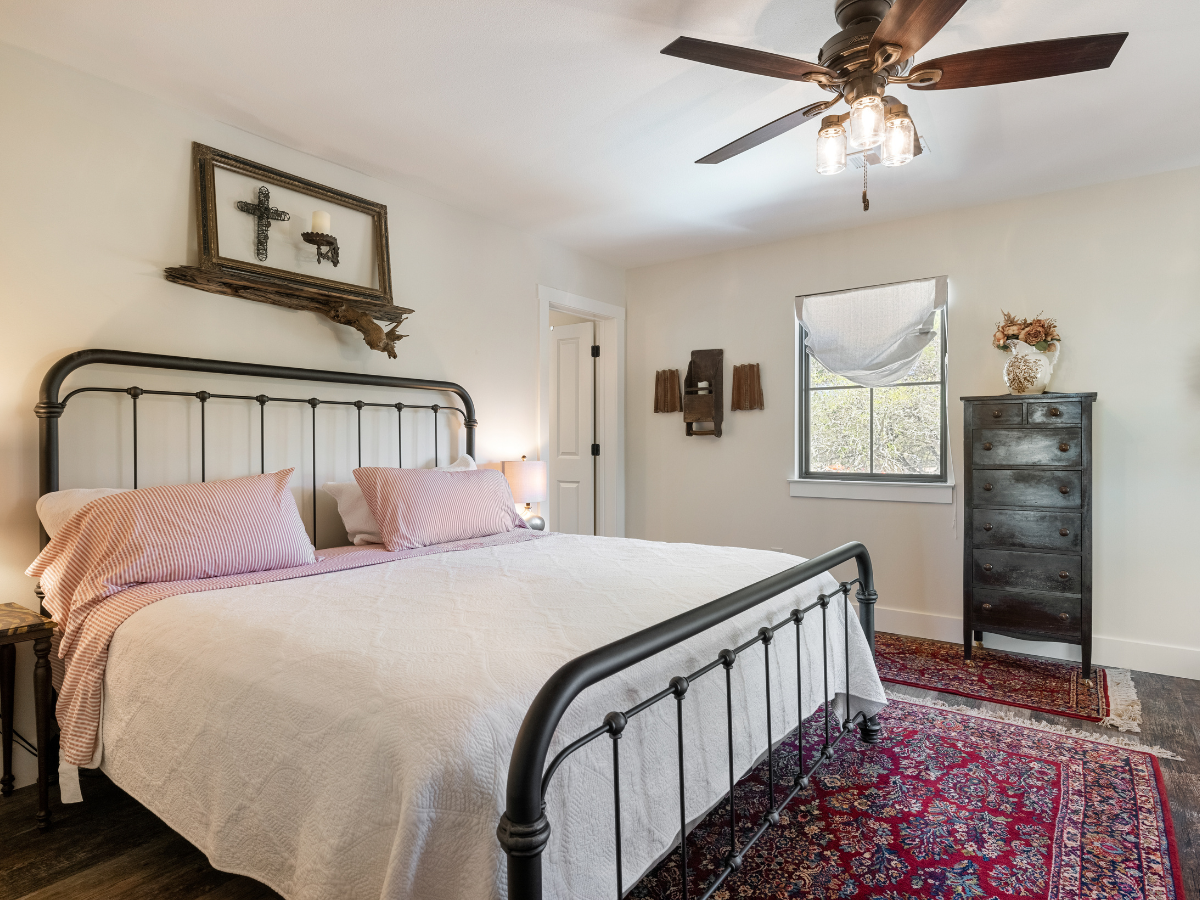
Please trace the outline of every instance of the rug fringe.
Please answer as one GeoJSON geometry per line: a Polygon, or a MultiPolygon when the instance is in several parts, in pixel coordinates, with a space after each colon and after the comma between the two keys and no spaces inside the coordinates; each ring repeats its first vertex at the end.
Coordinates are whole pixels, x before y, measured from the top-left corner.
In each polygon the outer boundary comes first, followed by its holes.
{"type": "MultiPolygon", "coordinates": [[[[884,688],[887,699],[928,707],[956,712],[979,718],[1009,723],[1028,728],[1125,748],[1146,753],[1162,758],[1182,761],[1184,758],[1162,747],[1143,744],[1133,739],[1114,735],[1097,734],[1061,725],[1039,722],[1012,713],[1002,712],[992,713],[964,706],[952,706],[938,699],[920,699],[892,692],[884,688]]],[[[1124,671],[1109,669],[1109,673],[1124,671]]]]}
{"type": "Polygon", "coordinates": [[[1102,726],[1114,727],[1123,732],[1140,732],[1140,725],[1142,718],[1142,710],[1130,670],[1105,667],[1108,689],[1109,715],[1098,723],[1102,726]]]}

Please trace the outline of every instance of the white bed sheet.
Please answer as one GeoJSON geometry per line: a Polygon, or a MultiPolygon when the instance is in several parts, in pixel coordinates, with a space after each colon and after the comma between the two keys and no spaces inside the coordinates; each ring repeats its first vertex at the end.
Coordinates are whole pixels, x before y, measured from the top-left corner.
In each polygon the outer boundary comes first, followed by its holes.
{"type": "MultiPolygon", "coordinates": [[[[206,853],[216,868],[257,877],[291,900],[482,900],[505,896],[505,864],[494,830],[503,809],[508,762],[518,726],[538,689],[557,668],[577,655],[794,565],[800,559],[773,552],[556,534],[546,540],[436,555],[302,579],[166,598],[132,615],[113,638],[104,687],[102,767],[118,783],[206,853]]],[[[611,898],[615,887],[610,742],[601,738],[562,767],[546,799],[552,835],[544,858],[547,898],[611,898]]],[[[625,879],[628,888],[678,839],[678,807],[674,700],[668,700],[632,720],[621,745],[625,879]]],[[[827,575],[586,691],[563,718],[554,750],[598,725],[608,710],[624,709],[753,634],[836,584],[827,575]]],[[[723,678],[720,668],[691,687],[685,702],[689,822],[719,801],[727,780],[723,678]]],[[[764,652],[754,646],[735,665],[736,767],[743,773],[765,749],[764,652]]],[[[770,651],[775,739],[797,724],[794,627],[780,631],[770,651]]],[[[855,615],[850,617],[851,707],[872,713],[887,703],[855,615]]],[[[822,702],[820,616],[816,610],[806,620],[804,716],[822,702]]],[[[844,689],[841,601],[829,608],[831,692],[844,689]]]]}

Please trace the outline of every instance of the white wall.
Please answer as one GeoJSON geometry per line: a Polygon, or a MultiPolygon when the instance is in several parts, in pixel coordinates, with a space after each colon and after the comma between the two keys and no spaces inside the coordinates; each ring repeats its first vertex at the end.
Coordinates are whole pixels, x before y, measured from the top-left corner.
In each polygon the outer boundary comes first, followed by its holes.
{"type": "MultiPolygon", "coordinates": [[[[0,131],[5,137],[0,174],[0,485],[0,600],[35,605],[32,580],[22,574],[36,554],[37,430],[33,409],[41,376],[56,359],[79,348],[99,347],[453,380],[470,390],[478,408],[480,459],[516,458],[537,453],[538,283],[623,306],[624,272],[433,200],[410,187],[389,185],[0,44],[0,131]],[[163,268],[196,261],[189,146],[193,139],[388,205],[395,302],[415,309],[395,361],[366,348],[357,332],[314,315],[206,293],[164,281],[163,268]]],[[[17,728],[32,739],[31,655],[23,644],[20,664],[17,728]]],[[[35,774],[28,755],[15,750],[19,785],[35,774]]],[[[120,383],[151,387],[156,375],[119,376],[120,383]]],[[[115,452],[98,440],[96,453],[101,463],[115,452]]]]}
{"type": "MultiPolygon", "coordinates": [[[[627,530],[632,537],[770,548],[811,557],[850,540],[863,540],[875,561],[882,628],[961,641],[962,497],[951,505],[789,498],[786,479],[794,475],[794,296],[942,274],[949,276],[950,432],[958,480],[962,479],[962,396],[1003,393],[1002,354],[988,346],[1002,308],[1021,316],[1043,312],[1058,319],[1064,348],[1050,388],[1061,391],[1098,391],[1095,418],[1094,614],[1096,663],[1200,678],[1200,615],[1190,571],[1200,528],[1200,168],[876,226],[823,235],[632,270],[628,282],[627,530]],[[654,370],[685,367],[692,349],[724,347],[728,386],[733,364],[761,363],[766,409],[761,412],[726,412],[723,438],[685,438],[682,416],[652,414],[654,370]]],[[[1034,653],[1055,647],[1025,644],[1034,653]]]]}

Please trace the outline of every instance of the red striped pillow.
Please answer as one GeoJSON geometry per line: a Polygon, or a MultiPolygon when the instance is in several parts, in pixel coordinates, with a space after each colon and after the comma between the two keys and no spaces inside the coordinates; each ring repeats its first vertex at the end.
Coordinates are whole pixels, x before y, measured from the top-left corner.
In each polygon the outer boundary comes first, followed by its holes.
{"type": "Polygon", "coordinates": [[[392,552],[460,540],[488,536],[528,527],[517,512],[508,483],[503,474],[495,470],[451,471],[367,467],[354,470],[354,476],[380,529],[380,534],[387,549],[392,552]]]}
{"type": "Polygon", "coordinates": [[[49,609],[53,604],[57,616],[67,610],[67,633],[100,601],[135,584],[179,581],[278,569],[315,563],[315,555],[288,485],[293,469],[280,472],[207,483],[155,487],[121,492],[90,501],[68,519],[26,573],[40,578],[49,609]]]}

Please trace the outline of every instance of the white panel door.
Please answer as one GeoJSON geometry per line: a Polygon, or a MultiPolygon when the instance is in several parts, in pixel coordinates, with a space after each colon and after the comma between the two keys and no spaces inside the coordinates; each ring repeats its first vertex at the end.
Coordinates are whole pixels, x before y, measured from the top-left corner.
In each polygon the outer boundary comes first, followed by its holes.
{"type": "Polygon", "coordinates": [[[563,533],[593,535],[595,531],[594,515],[595,468],[591,450],[594,439],[594,366],[591,350],[594,340],[594,324],[556,325],[551,332],[549,489],[551,501],[549,529],[563,533]]]}

